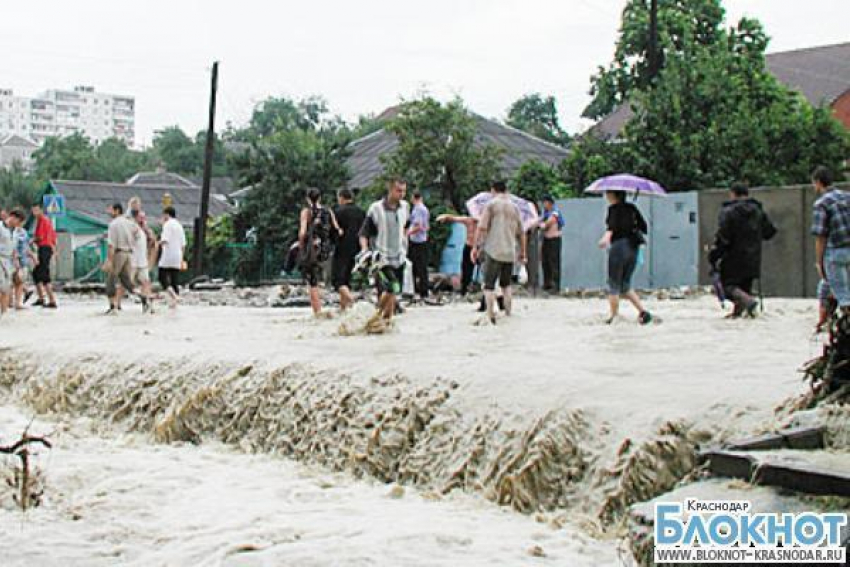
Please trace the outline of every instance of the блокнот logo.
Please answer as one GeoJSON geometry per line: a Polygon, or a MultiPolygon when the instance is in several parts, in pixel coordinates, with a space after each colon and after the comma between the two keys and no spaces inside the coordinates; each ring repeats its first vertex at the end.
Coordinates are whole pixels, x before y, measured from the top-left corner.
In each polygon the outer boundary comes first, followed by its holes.
{"type": "Polygon", "coordinates": [[[784,563],[845,564],[845,550],[841,545],[841,530],[847,523],[847,516],[840,513],[753,513],[749,501],[714,501],[689,499],[684,502],[663,502],[655,504],[654,563],[726,563],[733,562],[759,564],[784,563]]]}

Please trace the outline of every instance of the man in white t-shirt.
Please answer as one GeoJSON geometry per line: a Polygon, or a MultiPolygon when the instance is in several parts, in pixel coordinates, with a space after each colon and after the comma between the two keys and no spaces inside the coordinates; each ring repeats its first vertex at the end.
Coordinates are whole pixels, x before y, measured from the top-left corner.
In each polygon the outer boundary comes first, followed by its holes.
{"type": "MultiPolygon", "coordinates": [[[[131,253],[131,261],[132,279],[133,283],[141,288],[145,296],[152,297],[151,283],[149,274],[148,253],[148,235],[142,223],[142,216],[139,210],[135,209],[130,212],[131,218],[139,228],[131,253]]],[[[153,307],[151,302],[150,308],[150,312],[153,313],[153,307]]]]}
{"type": "Polygon", "coordinates": [[[178,280],[180,272],[183,268],[183,257],[186,241],[184,229],[177,219],[174,207],[166,207],[163,212],[163,222],[159,245],[161,253],[158,265],[159,271],[159,280],[164,292],[168,295],[170,308],[176,308],[179,295],[179,284],[178,280]]]}

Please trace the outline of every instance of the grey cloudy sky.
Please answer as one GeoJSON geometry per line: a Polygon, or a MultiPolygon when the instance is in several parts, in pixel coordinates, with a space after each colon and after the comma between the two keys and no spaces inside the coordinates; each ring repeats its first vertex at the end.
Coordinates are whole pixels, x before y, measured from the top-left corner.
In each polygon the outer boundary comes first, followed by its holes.
{"type": "MultiPolygon", "coordinates": [[[[361,113],[377,112],[424,89],[440,97],[463,96],[469,107],[484,115],[502,118],[511,102],[525,93],[537,91],[557,96],[563,124],[572,132],[588,125],[578,117],[587,101],[588,78],[599,65],[610,61],[624,0],[356,0],[267,1],[253,0],[152,0],[130,2],[111,0],[46,1],[6,4],[0,44],[0,87],[13,88],[17,94],[32,95],[48,88],[93,85],[101,91],[137,96],[137,144],[149,144],[154,130],[174,123],[193,133],[205,127],[209,64],[216,58],[221,61],[219,122],[244,123],[255,103],[270,95],[304,96],[318,93],[326,98],[334,111],[351,120],[361,113]]],[[[847,26],[848,0],[725,0],[730,21],[747,14],[761,19],[772,38],[771,51],[850,41],[847,26]]]]}

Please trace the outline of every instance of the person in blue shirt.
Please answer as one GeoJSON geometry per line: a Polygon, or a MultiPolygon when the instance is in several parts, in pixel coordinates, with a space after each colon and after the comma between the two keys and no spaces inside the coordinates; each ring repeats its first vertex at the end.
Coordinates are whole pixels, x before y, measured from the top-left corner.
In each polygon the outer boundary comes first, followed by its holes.
{"type": "Polygon", "coordinates": [[[9,215],[13,220],[14,228],[12,232],[15,247],[13,258],[13,292],[14,306],[16,310],[22,310],[32,291],[26,289],[28,275],[35,262],[35,255],[31,248],[29,235],[23,225],[25,221],[25,215],[21,209],[13,209],[9,215]]]}
{"type": "Polygon", "coordinates": [[[845,312],[850,311],[850,193],[834,187],[832,174],[826,167],[819,167],[812,173],[812,183],[819,196],[813,207],[813,219],[811,232],[815,238],[816,246],[815,260],[818,273],[829,285],[840,309],[845,312]]]}
{"type": "Polygon", "coordinates": [[[555,205],[554,198],[550,195],[543,197],[543,214],[539,225],[543,233],[543,241],[541,255],[544,282],[543,287],[544,291],[557,292],[560,288],[562,236],[562,231],[564,224],[564,219],[562,214],[555,205]]]}
{"type": "Polygon", "coordinates": [[[412,207],[410,217],[410,223],[407,233],[409,241],[408,256],[411,261],[413,270],[414,287],[418,296],[423,300],[427,299],[429,291],[428,263],[429,259],[428,238],[430,227],[429,221],[430,217],[429,209],[425,206],[421,193],[417,190],[412,194],[412,207]]]}

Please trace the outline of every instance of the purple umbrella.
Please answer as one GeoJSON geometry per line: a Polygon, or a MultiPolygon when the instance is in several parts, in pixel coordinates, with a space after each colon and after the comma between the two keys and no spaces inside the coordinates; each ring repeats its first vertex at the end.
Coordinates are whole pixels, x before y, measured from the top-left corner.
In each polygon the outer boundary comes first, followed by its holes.
{"type": "Polygon", "coordinates": [[[593,194],[603,194],[608,191],[620,191],[631,194],[644,194],[650,196],[666,196],[667,194],[664,188],[659,184],[653,181],[633,175],[625,174],[619,174],[598,179],[593,183],[583,192],[593,194]]]}
{"type": "MultiPolygon", "coordinates": [[[[511,202],[518,208],[524,231],[530,230],[536,226],[540,220],[536,205],[531,202],[514,195],[510,195],[511,202]]],[[[466,206],[470,215],[476,219],[480,219],[486,207],[493,199],[493,194],[490,192],[481,192],[476,195],[467,201],[466,206]]]]}

